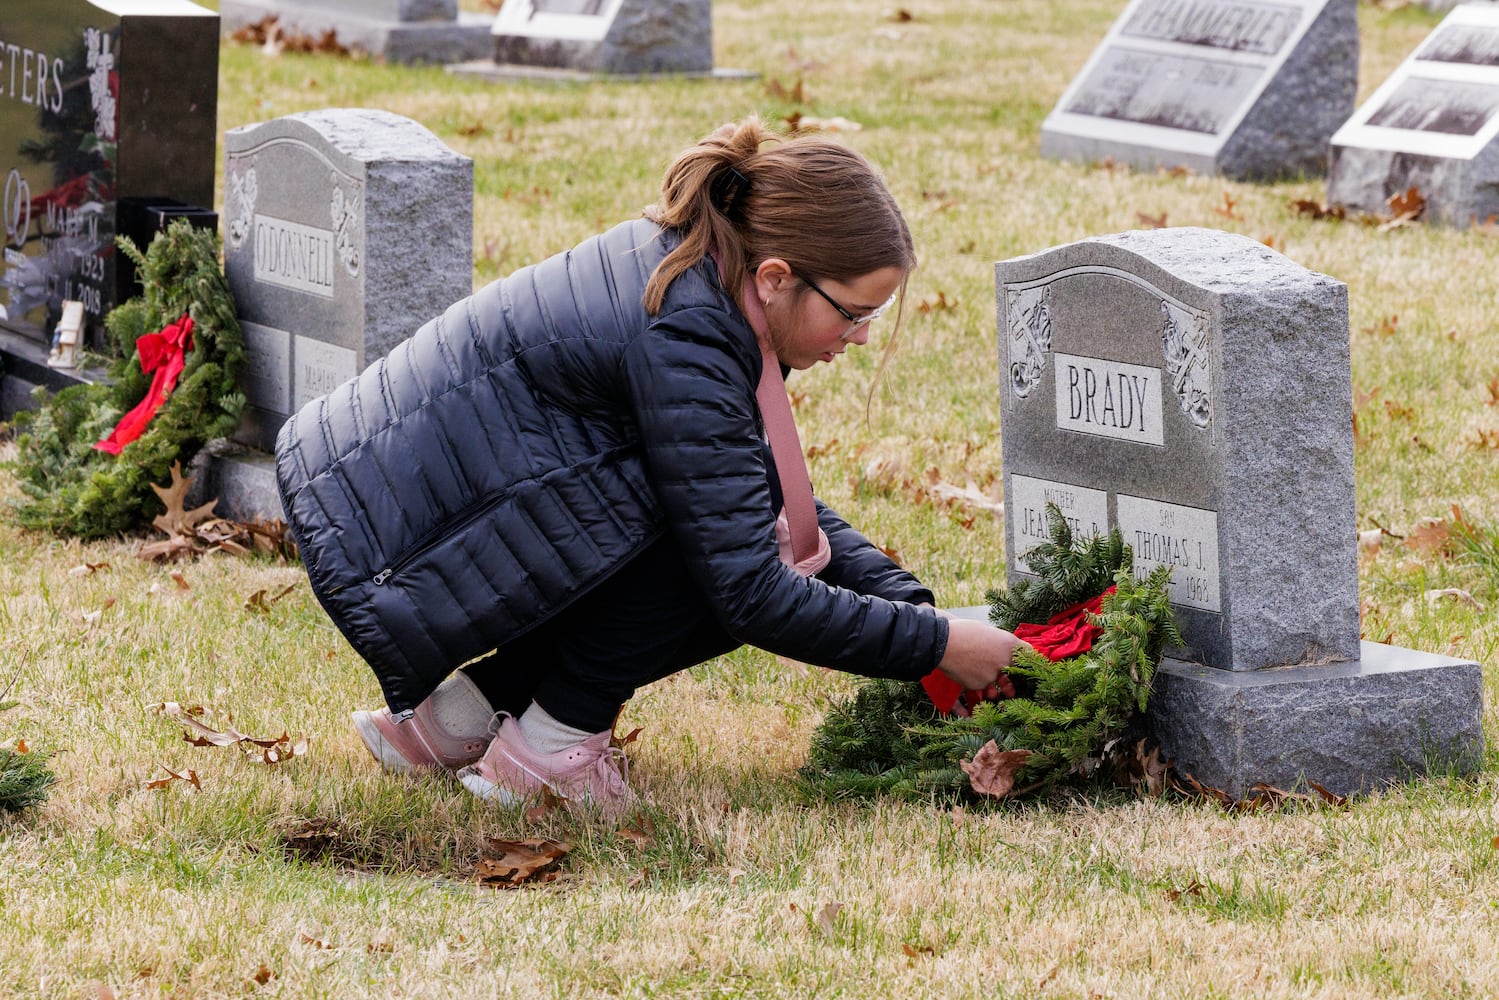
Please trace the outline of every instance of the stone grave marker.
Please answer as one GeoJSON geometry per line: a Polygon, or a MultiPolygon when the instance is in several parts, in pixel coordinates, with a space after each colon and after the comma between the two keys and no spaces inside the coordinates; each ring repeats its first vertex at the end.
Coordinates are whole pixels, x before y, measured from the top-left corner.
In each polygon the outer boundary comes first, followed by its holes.
{"type": "MultiPolygon", "coordinates": [[[[237,304],[248,350],[244,390],[249,404],[236,440],[269,453],[281,424],[304,404],[352,378],[431,318],[472,292],[472,161],[452,151],[419,123],[393,113],[368,109],[330,109],[294,114],[225,133],[224,270],[237,304]]],[[[255,468],[242,473],[254,505],[266,505],[265,516],[281,516],[270,455],[254,455],[255,468]]],[[[217,484],[218,472],[206,470],[208,492],[239,492],[234,484],[217,484]]],[[[236,501],[226,500],[220,515],[235,516],[236,501]]]]}
{"type": "Polygon", "coordinates": [[[1174,566],[1171,595],[1184,641],[1159,670],[1151,708],[1167,755],[1201,780],[1239,795],[1260,780],[1284,787],[1309,779],[1341,793],[1392,781],[1438,756],[1468,768],[1479,761],[1482,681],[1478,664],[1360,641],[1347,289],[1244,237],[1205,229],[1161,229],[1089,240],[997,264],[1007,551],[1012,582],[1026,570],[1019,557],[1044,538],[1043,505],[1053,501],[1084,535],[1118,526],[1141,574],[1165,563],[1174,566]]]}
{"type": "Polygon", "coordinates": [[[213,226],[219,21],[213,12],[186,0],[154,0],[150,4],[79,0],[8,0],[0,9],[0,172],[3,176],[3,277],[0,282],[0,361],[6,374],[0,408],[7,415],[28,404],[31,385],[68,385],[73,377],[49,372],[45,364],[53,331],[68,301],[83,304],[83,347],[101,347],[103,316],[137,291],[129,263],[114,247],[115,234],[128,234],[143,248],[165,221],[145,209],[168,204],[213,226]]]}
{"type": "Polygon", "coordinates": [[[493,59],[450,67],[459,74],[489,76],[562,76],[567,77],[681,75],[747,76],[741,71],[713,69],[711,0],[507,0],[493,23],[493,59]]]}
{"type": "Polygon", "coordinates": [[[491,29],[493,17],[458,9],[457,0],[220,0],[220,11],[226,33],[274,17],[283,32],[317,38],[331,32],[338,43],[398,63],[453,63],[482,58],[492,50],[491,29]]]}
{"type": "Polygon", "coordinates": [[[1414,186],[1426,199],[1426,218],[1462,227],[1499,213],[1499,4],[1469,3],[1456,7],[1332,137],[1328,189],[1328,202],[1374,213],[1386,212],[1389,198],[1414,186]]]}
{"type": "Polygon", "coordinates": [[[1269,179],[1298,174],[1320,174],[1326,167],[1327,140],[1354,107],[1358,57],[1355,0],[1132,0],[1042,125],[1041,151],[1044,156],[1088,162],[1111,160],[1144,169],[1184,167],[1204,174],[1222,174],[1235,179],[1269,179]]]}

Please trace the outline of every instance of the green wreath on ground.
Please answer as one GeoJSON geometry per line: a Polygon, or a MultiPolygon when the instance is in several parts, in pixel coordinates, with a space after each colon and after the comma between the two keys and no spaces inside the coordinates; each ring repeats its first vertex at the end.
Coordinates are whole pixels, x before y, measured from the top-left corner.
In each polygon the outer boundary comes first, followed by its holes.
{"type": "Polygon", "coordinates": [[[25,527],[92,538],[119,533],[147,522],[164,509],[151,484],[167,482],[173,462],[187,463],[206,442],[233,433],[245,402],[236,382],[246,354],[234,303],[219,263],[219,235],[178,218],[155,237],[144,255],[127,237],[117,238],[117,247],[135,261],[144,293],[113,309],[104,321],[116,356],[109,382],[71,386],[42,401],[41,408],[16,415],[18,454],[9,464],[24,496],[12,501],[16,520],[25,527]],[[116,456],[94,448],[149,391],[153,377],[143,370],[136,344],[141,336],[162,330],[185,315],[193,319],[192,345],[177,383],[143,431],[116,456]]]}
{"type": "Polygon", "coordinates": [[[909,798],[1008,798],[1045,791],[1064,783],[1111,772],[1131,726],[1140,726],[1163,647],[1181,644],[1169,602],[1170,566],[1161,566],[1141,580],[1133,576],[1131,551],[1117,531],[1076,541],[1060,510],[1047,505],[1048,540],[1023,557],[1037,579],[1020,581],[1008,591],[989,591],[990,621],[1011,631],[1022,623],[1044,624],[1059,613],[1105,592],[1099,615],[1087,614],[1088,622],[1103,629],[1088,652],[1054,662],[1029,649],[1020,651],[1009,673],[1017,692],[1014,698],[977,704],[969,717],[940,716],[919,683],[879,679],[864,683],[849,700],[833,706],[814,735],[809,760],[800,773],[806,791],[816,798],[864,797],[885,794],[909,798]]]}

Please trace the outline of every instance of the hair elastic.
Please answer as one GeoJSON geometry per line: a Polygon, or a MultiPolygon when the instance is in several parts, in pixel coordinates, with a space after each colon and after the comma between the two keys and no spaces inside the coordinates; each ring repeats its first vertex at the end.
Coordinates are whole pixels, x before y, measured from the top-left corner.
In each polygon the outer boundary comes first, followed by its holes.
{"type": "Polygon", "coordinates": [[[740,200],[749,191],[750,181],[736,166],[730,165],[714,179],[710,193],[713,202],[724,215],[729,215],[734,211],[740,200]]]}

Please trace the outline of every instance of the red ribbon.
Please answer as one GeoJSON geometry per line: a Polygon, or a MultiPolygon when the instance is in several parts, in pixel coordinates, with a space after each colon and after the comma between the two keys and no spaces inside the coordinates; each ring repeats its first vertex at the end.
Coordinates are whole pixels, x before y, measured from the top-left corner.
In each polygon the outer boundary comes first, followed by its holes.
{"type": "MultiPolygon", "coordinates": [[[[1013,634],[1031,645],[1035,650],[1054,662],[1087,653],[1103,629],[1088,622],[1087,614],[1100,614],[1104,597],[1116,590],[1112,586],[1092,599],[1071,606],[1052,616],[1046,624],[1023,623],[1015,627],[1013,634]]],[[[921,683],[932,702],[944,714],[950,713],[961,699],[969,709],[982,700],[981,692],[964,690],[961,686],[938,669],[922,678],[921,683]]]]}
{"type": "Polygon", "coordinates": [[[150,421],[174,388],[185,366],[185,352],[192,349],[193,319],[185,315],[159,332],[143,335],[135,342],[143,372],[156,372],[147,394],[132,410],[125,414],[106,438],[96,443],[93,448],[118,456],[124,447],[139,438],[150,421]]]}

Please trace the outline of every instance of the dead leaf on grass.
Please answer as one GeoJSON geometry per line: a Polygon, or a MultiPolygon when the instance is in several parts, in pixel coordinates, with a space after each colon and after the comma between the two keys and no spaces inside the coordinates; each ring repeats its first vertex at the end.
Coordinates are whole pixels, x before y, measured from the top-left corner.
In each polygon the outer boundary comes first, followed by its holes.
{"type": "Polygon", "coordinates": [[[1153,216],[1143,212],[1136,212],[1137,221],[1146,228],[1152,229],[1167,228],[1168,224],[1167,219],[1167,213],[1163,211],[1158,216],[1153,216]]]}
{"type": "Polygon", "coordinates": [[[70,568],[68,572],[68,576],[83,576],[92,575],[100,570],[110,568],[110,562],[90,563],[84,563],[70,568]]]}
{"type": "Polygon", "coordinates": [[[1034,753],[1025,749],[1002,751],[992,739],[982,746],[971,761],[960,761],[960,767],[969,778],[970,785],[976,794],[1002,799],[1014,789],[1016,775],[1034,753]]]}
{"type": "Polygon", "coordinates": [[[1445,601],[1463,604],[1480,611],[1484,610],[1484,604],[1476,599],[1469,591],[1460,588],[1448,587],[1449,588],[1430,589],[1426,590],[1424,595],[1428,604],[1435,605],[1445,601]]]}
{"type": "Polygon", "coordinates": [[[289,594],[297,587],[295,583],[286,586],[273,596],[268,596],[268,589],[261,588],[244,601],[244,609],[260,613],[269,613],[274,605],[281,599],[289,594]]]}
{"type": "Polygon", "coordinates": [[[831,937],[835,932],[835,925],[837,917],[845,905],[840,902],[829,902],[820,907],[815,918],[815,924],[824,935],[831,937]]]}
{"type": "Polygon", "coordinates": [[[201,783],[194,769],[186,769],[185,773],[180,773],[165,766],[161,765],[169,777],[155,779],[146,783],[145,788],[151,790],[164,788],[176,781],[183,781],[201,792],[201,783]]]}
{"type": "Polygon", "coordinates": [[[565,807],[567,800],[556,794],[549,786],[543,786],[537,803],[526,809],[523,815],[524,820],[528,823],[538,823],[549,814],[565,807]]]}
{"type": "Polygon", "coordinates": [[[616,834],[623,839],[628,841],[639,849],[646,849],[655,844],[655,833],[653,824],[647,817],[637,826],[630,826],[622,825],[615,830],[616,834]]]}
{"type": "Polygon", "coordinates": [[[561,859],[570,851],[570,844],[545,838],[533,838],[519,841],[491,838],[488,842],[488,854],[479,861],[474,877],[475,882],[498,888],[513,888],[528,884],[540,884],[554,880],[560,872],[561,859]]]}
{"type": "Polygon", "coordinates": [[[1168,889],[1164,894],[1165,899],[1172,902],[1177,902],[1184,894],[1200,898],[1205,887],[1200,881],[1194,878],[1188,885],[1180,889],[1174,888],[1168,889]]]}

